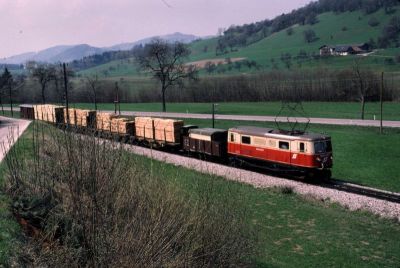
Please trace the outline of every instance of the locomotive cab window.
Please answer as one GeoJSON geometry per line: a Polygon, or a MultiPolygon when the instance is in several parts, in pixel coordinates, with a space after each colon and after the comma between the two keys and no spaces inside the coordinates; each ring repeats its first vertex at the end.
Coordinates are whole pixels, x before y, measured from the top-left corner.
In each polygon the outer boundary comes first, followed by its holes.
{"type": "Polygon", "coordinates": [[[230,137],[230,141],[233,142],[235,142],[235,137],[234,133],[231,133],[230,137]]]}
{"type": "Polygon", "coordinates": [[[315,142],[314,147],[314,149],[316,153],[320,153],[331,152],[332,150],[332,145],[330,140],[326,140],[328,141],[321,141],[315,142]]]}
{"type": "Polygon", "coordinates": [[[289,142],[279,141],[279,148],[285,150],[289,150],[289,142]]]}
{"type": "Polygon", "coordinates": [[[299,149],[300,152],[305,152],[305,144],[302,142],[300,142],[299,149]]]}
{"type": "Polygon", "coordinates": [[[251,144],[251,138],[247,136],[242,136],[242,143],[245,144],[251,144]]]}

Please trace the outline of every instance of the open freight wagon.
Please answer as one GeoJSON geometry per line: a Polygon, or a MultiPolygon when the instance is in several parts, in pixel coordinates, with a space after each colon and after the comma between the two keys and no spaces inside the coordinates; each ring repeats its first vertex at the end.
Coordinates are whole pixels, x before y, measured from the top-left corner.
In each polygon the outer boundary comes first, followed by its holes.
{"type": "Polygon", "coordinates": [[[138,140],[148,143],[150,143],[162,146],[176,146],[181,144],[181,130],[183,126],[184,122],[182,120],[162,119],[158,118],[142,117],[135,117],[135,135],[138,140]]]}

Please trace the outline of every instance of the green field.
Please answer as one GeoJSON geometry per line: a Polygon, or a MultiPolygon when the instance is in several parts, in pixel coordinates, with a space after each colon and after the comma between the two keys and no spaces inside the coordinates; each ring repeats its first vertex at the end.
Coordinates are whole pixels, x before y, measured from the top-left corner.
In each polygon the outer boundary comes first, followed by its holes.
{"type": "MultiPolygon", "coordinates": [[[[397,221],[383,219],[361,211],[351,212],[337,205],[282,191],[278,189],[266,190],[259,189],[203,174],[183,168],[150,160],[143,157],[137,157],[144,163],[144,168],[156,170],[164,179],[173,181],[182,189],[190,194],[196,195],[196,191],[209,190],[211,186],[214,191],[224,193],[228,191],[239,194],[236,198],[240,198],[242,206],[248,210],[248,222],[253,226],[258,238],[259,254],[257,258],[257,267],[398,267],[400,260],[398,252],[400,233],[400,225],[397,221]]],[[[9,200],[1,198],[1,204],[5,211],[1,218],[8,218],[8,226],[2,230],[2,237],[7,239],[1,241],[2,259],[3,264],[7,261],[7,257],[12,253],[12,246],[17,236],[17,225],[10,217],[8,212],[9,200]]],[[[26,145],[30,144],[30,127],[20,141],[26,145]]],[[[217,199],[218,195],[212,197],[217,199]]],[[[27,148],[23,151],[27,152],[27,148]]]]}
{"type": "MultiPolygon", "coordinates": [[[[234,69],[225,71],[225,74],[232,74],[265,71],[271,70],[275,68],[271,60],[274,59],[276,67],[284,71],[286,68],[280,59],[283,53],[290,53],[292,57],[292,69],[296,70],[301,69],[319,69],[323,68],[336,69],[351,68],[354,64],[355,56],[322,58],[317,60],[311,59],[305,61],[300,64],[295,58],[302,49],[310,55],[319,55],[319,48],[323,45],[356,44],[367,42],[372,38],[376,41],[381,34],[382,30],[387,24],[391,17],[395,16],[400,14],[399,10],[390,15],[386,15],[382,9],[372,14],[365,14],[360,11],[348,12],[337,14],[331,12],[322,14],[318,16],[319,22],[313,25],[297,25],[293,26],[294,33],[290,36],[286,33],[286,29],[275,33],[257,42],[242,48],[237,51],[217,56],[215,53],[217,38],[213,38],[197,41],[190,44],[190,48],[192,53],[187,62],[219,58],[223,59],[228,58],[245,58],[256,61],[261,68],[258,70],[244,67],[240,70],[234,69]],[[310,43],[306,43],[304,39],[303,32],[308,29],[314,30],[318,38],[315,42],[310,43]],[[376,18],[380,25],[372,28],[368,23],[371,18],[376,18]],[[343,30],[344,26],[348,29],[343,30]]],[[[97,73],[101,76],[112,77],[119,77],[138,76],[138,71],[137,66],[134,62],[134,59],[128,59],[113,61],[78,73],[84,75],[97,73]]],[[[399,69],[396,63],[390,65],[384,61],[388,58],[393,58],[400,54],[400,48],[392,48],[390,49],[381,49],[362,59],[361,63],[363,67],[376,71],[398,71],[399,69]]],[[[200,73],[204,75],[205,71],[200,73]]]]}
{"type": "MultiPolygon", "coordinates": [[[[304,102],[303,105],[304,110],[309,117],[324,118],[333,118],[356,119],[360,119],[360,104],[356,102],[304,102]]],[[[275,116],[279,113],[281,106],[280,102],[243,102],[239,103],[219,103],[217,109],[217,114],[238,115],[252,115],[275,116]]],[[[167,103],[167,112],[194,113],[209,114],[213,111],[211,103],[167,103]]],[[[161,103],[121,103],[121,111],[140,111],[159,112],[163,109],[161,103]]],[[[384,120],[400,120],[400,103],[384,103],[384,120]]],[[[370,102],[366,104],[365,119],[373,120],[375,115],[376,120],[380,120],[380,104],[376,102],[370,102]]],[[[95,105],[87,103],[70,104],[74,107],[81,108],[93,109],[95,105]]],[[[114,110],[114,104],[106,103],[104,104],[98,104],[99,110],[114,110]]],[[[282,116],[287,116],[292,114],[286,109],[282,111],[282,116]]]]}

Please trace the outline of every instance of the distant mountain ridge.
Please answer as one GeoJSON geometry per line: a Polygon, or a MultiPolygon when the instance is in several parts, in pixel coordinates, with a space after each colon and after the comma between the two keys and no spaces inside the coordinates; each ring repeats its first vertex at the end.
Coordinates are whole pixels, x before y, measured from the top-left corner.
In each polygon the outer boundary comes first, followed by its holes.
{"type": "Polygon", "coordinates": [[[157,38],[160,38],[166,41],[171,43],[175,42],[190,43],[196,40],[200,39],[200,37],[194,35],[188,34],[184,34],[177,32],[176,33],[160,36],[155,36],[147,38],[142,39],[134,42],[128,43],[123,43],[119,44],[109,47],[103,48],[106,50],[116,51],[117,50],[129,50],[133,48],[134,46],[139,45],[144,45],[151,42],[153,40],[157,38]]]}
{"type": "Polygon", "coordinates": [[[28,52],[2,59],[0,59],[0,64],[22,64],[28,61],[46,62],[48,63],[65,62],[69,62],[74,60],[78,60],[84,57],[109,51],[128,50],[132,49],[134,46],[142,44],[143,45],[148,43],[156,38],[160,38],[168,42],[177,42],[189,43],[200,38],[194,35],[180,33],[176,32],[176,33],[160,36],[155,36],[128,43],[123,43],[107,47],[95,47],[87,44],[69,45],[61,45],[52,47],[36,52],[28,52]]]}

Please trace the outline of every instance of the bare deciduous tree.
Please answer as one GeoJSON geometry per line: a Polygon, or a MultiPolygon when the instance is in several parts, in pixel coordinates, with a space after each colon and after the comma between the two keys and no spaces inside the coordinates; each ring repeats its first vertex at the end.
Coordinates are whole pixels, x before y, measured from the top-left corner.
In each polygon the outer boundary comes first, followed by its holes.
{"type": "Polygon", "coordinates": [[[361,71],[361,69],[359,59],[355,59],[353,68],[354,72],[359,84],[359,97],[361,104],[361,108],[360,115],[362,120],[364,120],[365,106],[365,93],[366,95],[365,89],[365,85],[361,71]]]}
{"type": "Polygon", "coordinates": [[[99,88],[99,85],[98,76],[96,73],[96,75],[91,77],[87,76],[86,79],[86,83],[89,88],[90,92],[90,97],[92,98],[95,108],[96,111],[97,109],[97,92],[99,88]]]}
{"type": "Polygon", "coordinates": [[[55,79],[56,75],[56,70],[53,66],[41,65],[32,66],[30,71],[31,73],[32,78],[36,79],[40,84],[41,86],[41,91],[42,103],[45,104],[46,102],[45,90],[49,82],[55,79]]]}
{"type": "Polygon", "coordinates": [[[182,84],[183,79],[196,79],[196,67],[184,64],[183,60],[190,54],[190,50],[184,44],[177,42],[174,44],[170,44],[160,39],[156,39],[146,46],[142,54],[137,56],[137,60],[142,68],[153,73],[154,78],[160,81],[161,85],[163,112],[166,112],[166,103],[165,94],[167,89],[171,86],[178,84],[182,84]]]}

